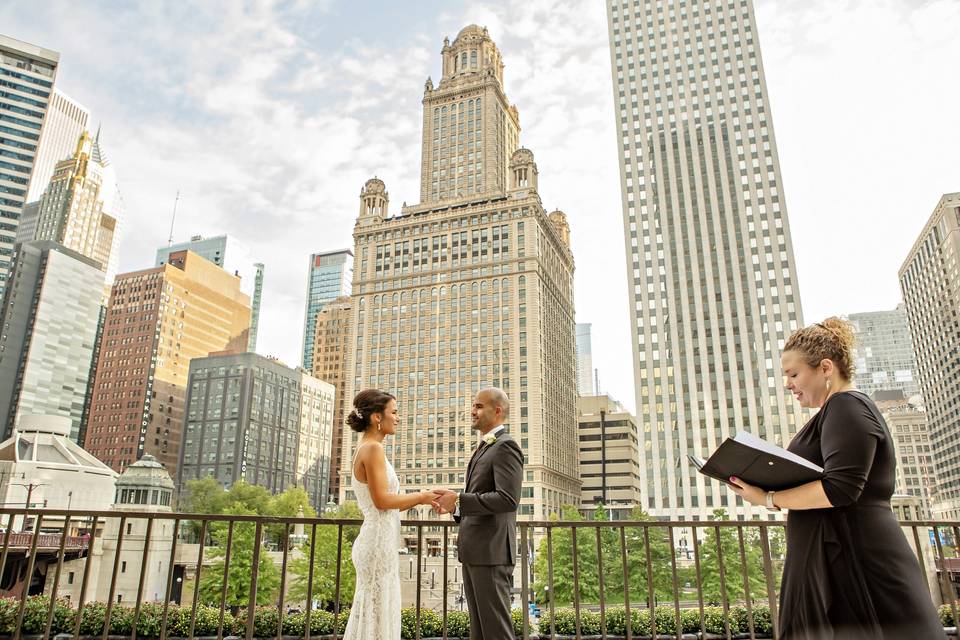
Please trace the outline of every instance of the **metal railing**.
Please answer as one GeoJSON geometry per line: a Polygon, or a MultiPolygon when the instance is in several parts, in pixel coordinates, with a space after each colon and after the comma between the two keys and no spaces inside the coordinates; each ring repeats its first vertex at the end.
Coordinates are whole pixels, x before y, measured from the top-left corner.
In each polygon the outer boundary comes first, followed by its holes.
{"type": "MultiPolygon", "coordinates": [[[[130,637],[173,637],[173,612],[179,616],[177,636],[195,637],[201,607],[216,615],[216,638],[228,636],[263,637],[265,624],[279,640],[295,616],[305,638],[311,638],[312,617],[332,618],[332,637],[339,639],[352,593],[346,593],[345,578],[352,567],[348,549],[360,521],[317,518],[287,518],[246,515],[202,515],[164,512],[32,510],[1,508],[0,521],[7,519],[0,554],[0,589],[17,600],[0,601],[16,607],[13,640],[27,633],[79,635],[99,620],[88,609],[102,610],[103,624],[96,634],[107,640],[115,616],[123,612],[130,637]],[[49,597],[43,629],[24,630],[25,616],[39,594],[49,597]],[[222,572],[218,594],[211,599],[210,581],[201,603],[201,578],[222,572]],[[239,591],[230,585],[231,568],[235,576],[249,570],[249,581],[239,591]],[[135,590],[126,570],[130,560],[138,567],[134,599],[121,599],[135,590]],[[290,597],[291,579],[306,581],[303,597],[290,597]],[[148,616],[159,616],[157,633],[139,631],[148,616]],[[336,546],[318,550],[318,533],[336,540],[336,546]],[[319,578],[334,587],[320,599],[315,590],[319,578]],[[185,588],[191,566],[193,592],[187,599],[185,588]],[[17,519],[28,532],[12,532],[17,519]],[[258,607],[268,589],[271,604],[258,607]],[[291,574],[291,565],[299,562],[301,573],[291,574]],[[44,521],[59,532],[44,529],[44,521]]],[[[595,632],[603,638],[666,634],[680,639],[684,633],[777,637],[777,594],[783,557],[783,522],[772,521],[524,521],[518,523],[518,551],[514,594],[520,605],[515,626],[518,638],[580,636],[595,632]],[[715,621],[722,613],[722,629],[715,621]]],[[[427,631],[444,638],[453,637],[455,610],[459,565],[454,552],[456,525],[448,520],[403,520],[405,532],[416,531],[416,576],[409,576],[407,602],[412,605],[410,637],[420,640],[427,631]],[[424,582],[426,560],[441,564],[440,596],[424,582]]],[[[901,522],[936,603],[944,603],[957,621],[957,569],[960,565],[960,522],[901,522]]]]}

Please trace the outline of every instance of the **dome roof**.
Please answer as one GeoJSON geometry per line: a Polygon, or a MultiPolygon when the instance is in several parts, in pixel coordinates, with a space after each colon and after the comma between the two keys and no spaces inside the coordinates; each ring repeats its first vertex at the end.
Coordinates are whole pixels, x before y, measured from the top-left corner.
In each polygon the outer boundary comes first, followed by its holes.
{"type": "Polygon", "coordinates": [[[534,153],[525,147],[520,147],[512,155],[510,161],[510,165],[526,164],[534,163],[534,153]]]}
{"type": "Polygon", "coordinates": [[[475,24],[470,24],[462,29],[457,35],[456,40],[458,40],[462,37],[474,36],[475,37],[488,37],[487,30],[486,28],[475,24]]]}
{"type": "Polygon", "coordinates": [[[141,487],[158,487],[172,490],[174,486],[173,480],[162,464],[153,456],[149,454],[144,454],[141,459],[127,467],[117,480],[117,488],[134,486],[141,487]]]}
{"type": "Polygon", "coordinates": [[[376,193],[385,193],[386,189],[384,182],[375,177],[366,181],[363,188],[363,192],[367,194],[376,193]]]}

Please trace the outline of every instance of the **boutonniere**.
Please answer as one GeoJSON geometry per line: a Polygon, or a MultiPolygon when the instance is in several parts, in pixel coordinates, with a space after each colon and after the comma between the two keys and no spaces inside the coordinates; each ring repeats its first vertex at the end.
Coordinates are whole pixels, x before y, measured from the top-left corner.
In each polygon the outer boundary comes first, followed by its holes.
{"type": "Polygon", "coordinates": [[[495,434],[490,433],[483,436],[482,440],[488,445],[491,445],[496,442],[497,438],[495,434]]]}

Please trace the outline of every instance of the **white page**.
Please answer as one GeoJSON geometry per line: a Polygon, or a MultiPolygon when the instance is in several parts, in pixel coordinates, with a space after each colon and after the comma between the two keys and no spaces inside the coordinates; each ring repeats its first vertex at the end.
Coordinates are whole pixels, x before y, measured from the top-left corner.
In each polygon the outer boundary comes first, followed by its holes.
{"type": "Polygon", "coordinates": [[[775,445],[769,443],[747,432],[737,432],[733,439],[738,442],[747,446],[796,463],[803,466],[821,473],[824,469],[808,460],[775,445]]]}

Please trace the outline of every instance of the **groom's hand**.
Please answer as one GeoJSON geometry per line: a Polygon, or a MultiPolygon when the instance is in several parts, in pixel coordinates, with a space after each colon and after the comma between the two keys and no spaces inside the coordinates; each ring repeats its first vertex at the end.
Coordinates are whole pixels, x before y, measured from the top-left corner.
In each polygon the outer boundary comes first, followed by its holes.
{"type": "Polygon", "coordinates": [[[454,511],[458,495],[457,493],[447,489],[436,489],[435,491],[440,494],[435,503],[441,514],[450,513],[454,511]]]}

